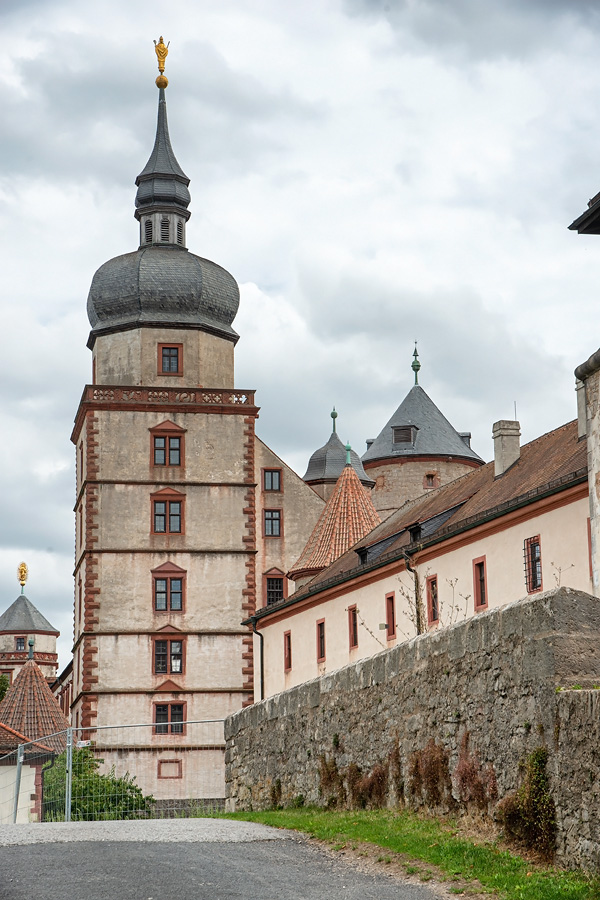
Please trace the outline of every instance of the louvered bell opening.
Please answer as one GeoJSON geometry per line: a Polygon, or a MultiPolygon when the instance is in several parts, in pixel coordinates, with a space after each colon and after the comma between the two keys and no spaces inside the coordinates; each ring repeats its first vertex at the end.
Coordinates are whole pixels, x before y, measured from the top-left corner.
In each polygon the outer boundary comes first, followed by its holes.
{"type": "Polygon", "coordinates": [[[161,242],[168,243],[170,239],[170,225],[168,217],[162,217],[160,225],[160,232],[161,242]]]}
{"type": "Polygon", "coordinates": [[[144,235],[146,243],[152,243],[153,237],[153,227],[151,219],[146,219],[144,226],[144,235]]]}
{"type": "Polygon", "coordinates": [[[183,224],[180,220],[177,223],[177,244],[179,245],[183,245],[184,241],[183,236],[183,224]]]}

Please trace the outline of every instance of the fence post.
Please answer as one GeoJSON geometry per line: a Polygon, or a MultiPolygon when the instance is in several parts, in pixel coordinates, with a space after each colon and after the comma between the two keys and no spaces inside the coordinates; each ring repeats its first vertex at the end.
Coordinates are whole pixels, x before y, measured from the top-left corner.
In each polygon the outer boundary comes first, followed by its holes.
{"type": "Polygon", "coordinates": [[[13,824],[16,824],[17,819],[20,790],[22,767],[24,756],[24,745],[19,745],[17,749],[17,766],[15,787],[15,791],[13,815],[13,824]]]}
{"type": "Polygon", "coordinates": [[[70,726],[67,730],[66,763],[65,798],[65,822],[71,822],[71,807],[72,785],[72,773],[73,751],[73,730],[70,726]]]}

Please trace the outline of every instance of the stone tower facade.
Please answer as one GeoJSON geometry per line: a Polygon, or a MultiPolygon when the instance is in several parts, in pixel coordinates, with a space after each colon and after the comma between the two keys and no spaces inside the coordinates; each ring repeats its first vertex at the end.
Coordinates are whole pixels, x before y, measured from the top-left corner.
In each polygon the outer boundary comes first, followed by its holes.
{"type": "MultiPolygon", "coordinates": [[[[175,158],[169,139],[164,86],[160,88],[157,134],[151,157],[137,180],[136,215],[141,227],[139,249],[106,262],[94,276],[88,300],[88,314],[92,328],[88,344],[93,354],[93,383],[84,388],[72,435],[77,455],[75,614],[72,720],[76,728],[155,722],[146,732],[148,746],[168,757],[170,770],[184,773],[192,754],[205,753],[208,765],[220,772],[223,767],[223,745],[201,751],[189,747],[184,722],[222,718],[252,701],[254,664],[251,630],[240,623],[267,602],[267,588],[280,599],[288,594],[285,574],[306,542],[324,502],[255,437],[256,406],[253,391],[234,389],[234,347],[238,337],[231,325],[239,304],[238,284],[225,269],[186,250],[185,227],[189,214],[189,181],[175,158]]],[[[173,796],[173,787],[149,766],[145,785],[158,797],[173,796]]]]}

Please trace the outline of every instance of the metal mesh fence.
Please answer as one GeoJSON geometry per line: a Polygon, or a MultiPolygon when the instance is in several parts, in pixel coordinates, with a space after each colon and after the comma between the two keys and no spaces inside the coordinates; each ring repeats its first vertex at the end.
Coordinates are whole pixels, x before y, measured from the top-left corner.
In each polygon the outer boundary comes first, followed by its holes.
{"type": "Polygon", "coordinates": [[[199,815],[224,806],[224,749],[223,720],[204,720],[193,722],[174,722],[72,729],[19,746],[17,750],[0,757],[0,824],[47,821],[86,821],[116,819],[183,817],[199,815]]]}

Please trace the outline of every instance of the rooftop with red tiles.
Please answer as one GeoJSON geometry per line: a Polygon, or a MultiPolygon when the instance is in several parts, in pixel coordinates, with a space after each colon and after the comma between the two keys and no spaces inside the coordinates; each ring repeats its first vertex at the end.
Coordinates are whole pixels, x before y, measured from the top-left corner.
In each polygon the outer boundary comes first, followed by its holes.
{"type": "Polygon", "coordinates": [[[37,664],[31,658],[24,665],[0,704],[0,723],[25,736],[28,741],[35,741],[44,738],[44,743],[60,753],[66,747],[66,736],[56,732],[63,732],[69,727],[69,723],[61,710],[37,664]]]}

